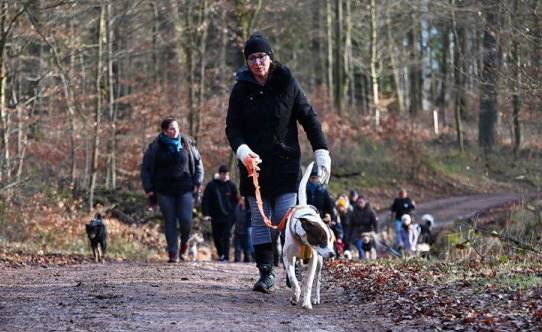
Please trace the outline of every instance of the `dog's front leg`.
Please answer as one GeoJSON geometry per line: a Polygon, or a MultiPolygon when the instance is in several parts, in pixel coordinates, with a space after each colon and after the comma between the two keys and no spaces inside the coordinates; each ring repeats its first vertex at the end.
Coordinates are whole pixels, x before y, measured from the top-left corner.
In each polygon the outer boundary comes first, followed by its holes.
{"type": "Polygon", "coordinates": [[[303,308],[310,309],[312,309],[311,296],[312,290],[312,286],[313,284],[317,266],[318,253],[315,250],[311,249],[311,257],[309,261],[308,275],[306,284],[303,304],[303,308]]]}
{"type": "Polygon", "coordinates": [[[320,303],[320,296],[321,276],[321,272],[323,264],[323,259],[319,254],[317,257],[317,262],[316,273],[315,278],[316,276],[316,282],[315,297],[312,302],[312,304],[317,305],[321,304],[320,303]]]}
{"type": "Polygon", "coordinates": [[[296,257],[291,256],[289,260],[288,257],[289,255],[283,255],[283,262],[286,268],[287,276],[293,289],[293,293],[290,301],[292,305],[298,305],[301,293],[301,288],[297,279],[295,275],[295,267],[296,257]]]}

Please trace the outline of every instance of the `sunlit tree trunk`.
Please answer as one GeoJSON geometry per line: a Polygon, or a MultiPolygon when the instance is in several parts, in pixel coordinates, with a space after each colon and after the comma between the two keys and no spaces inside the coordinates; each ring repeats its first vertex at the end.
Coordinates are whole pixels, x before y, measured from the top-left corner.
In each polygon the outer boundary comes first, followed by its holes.
{"type": "Polygon", "coordinates": [[[107,85],[108,106],[110,133],[109,138],[106,175],[106,185],[107,189],[116,189],[116,147],[117,133],[116,129],[117,123],[117,108],[115,102],[115,85],[113,73],[113,43],[114,31],[112,27],[112,9],[111,2],[108,2],[106,8],[106,22],[107,32],[106,36],[107,40],[107,72],[108,76],[107,85]]]}
{"type": "Polygon", "coordinates": [[[100,15],[97,32],[97,46],[96,63],[95,86],[95,110],[94,135],[91,169],[91,178],[89,192],[89,210],[92,211],[94,204],[94,194],[96,187],[98,169],[99,147],[100,141],[99,134],[101,122],[102,104],[102,90],[101,86],[102,76],[102,62],[104,39],[106,39],[106,29],[105,25],[106,7],[102,1],[100,8],[100,15]]]}
{"type": "Polygon", "coordinates": [[[370,63],[371,71],[372,101],[372,106],[375,117],[375,121],[376,125],[380,124],[379,94],[378,77],[377,68],[378,64],[377,53],[377,27],[376,4],[376,0],[371,0],[370,7],[371,5],[371,59],[370,63]]]}

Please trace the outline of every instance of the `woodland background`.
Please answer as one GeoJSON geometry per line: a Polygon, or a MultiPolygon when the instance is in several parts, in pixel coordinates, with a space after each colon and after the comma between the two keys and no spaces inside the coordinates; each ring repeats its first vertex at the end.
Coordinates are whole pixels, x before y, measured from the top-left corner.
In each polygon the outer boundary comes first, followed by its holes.
{"type": "Polygon", "coordinates": [[[433,139],[458,151],[472,146],[489,169],[505,148],[519,158],[540,153],[542,102],[541,84],[542,2],[535,0],[381,0],[230,1],[212,0],[83,0],[79,1],[45,0],[12,1],[0,0],[0,194],[4,202],[30,197],[45,186],[83,192],[86,208],[93,207],[95,188],[140,190],[139,167],[144,149],[158,132],[159,120],[168,114],[181,118],[181,130],[195,138],[202,153],[208,180],[220,163],[235,163],[224,135],[225,113],[236,70],[245,63],[241,48],[250,33],[261,32],[272,42],[276,59],[292,69],[321,118],[330,143],[336,176],[357,174],[355,153],[345,154],[340,151],[354,151],[360,141],[387,142],[415,155],[426,140],[433,139]]]}

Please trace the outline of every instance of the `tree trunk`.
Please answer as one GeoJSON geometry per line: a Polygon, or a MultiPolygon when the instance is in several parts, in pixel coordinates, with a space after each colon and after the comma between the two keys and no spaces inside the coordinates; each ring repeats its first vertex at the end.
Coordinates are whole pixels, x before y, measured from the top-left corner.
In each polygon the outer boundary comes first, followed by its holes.
{"type": "Polygon", "coordinates": [[[404,114],[404,99],[403,92],[401,87],[400,72],[397,56],[398,52],[395,42],[392,36],[392,30],[391,26],[392,22],[388,12],[386,15],[387,24],[387,34],[389,49],[393,80],[394,81],[395,93],[397,100],[399,114],[404,114]]]}
{"type": "Polygon", "coordinates": [[[110,134],[108,148],[106,179],[106,185],[107,189],[112,190],[116,189],[116,134],[117,108],[115,102],[115,85],[113,73],[113,45],[114,31],[112,27],[112,9],[111,2],[108,2],[106,8],[107,13],[106,18],[106,22],[107,32],[106,36],[107,40],[107,71],[108,75],[107,88],[109,121],[110,129],[110,134]]]}
{"type": "Polygon", "coordinates": [[[333,22],[331,0],[326,0],[326,28],[327,50],[327,76],[328,96],[329,100],[335,105],[334,98],[334,84],[333,69],[334,65],[333,58],[333,38],[332,27],[333,22]]]}
{"type": "Polygon", "coordinates": [[[455,0],[451,0],[452,4],[452,23],[454,35],[454,50],[453,54],[454,76],[454,112],[456,128],[456,133],[457,141],[460,151],[463,152],[464,150],[463,134],[462,129],[462,115],[464,111],[465,105],[464,92],[462,84],[464,83],[462,70],[463,66],[462,55],[462,48],[464,36],[462,24],[458,26],[455,14],[456,9],[455,4],[455,0]]]}
{"type": "Polygon", "coordinates": [[[448,56],[450,45],[449,31],[449,27],[446,23],[441,29],[441,40],[442,48],[441,55],[438,60],[439,60],[439,67],[441,71],[441,75],[440,84],[439,94],[437,98],[437,106],[440,111],[440,118],[442,122],[442,126],[447,126],[446,114],[447,108],[447,103],[446,98],[448,86],[448,56]]]}
{"type": "Polygon", "coordinates": [[[6,95],[5,96],[6,81],[5,52],[5,48],[7,40],[6,25],[6,17],[8,14],[7,2],[3,1],[0,4],[1,8],[0,27],[0,106],[1,144],[0,146],[2,153],[0,157],[0,183],[10,180],[10,167],[9,140],[9,115],[5,105],[6,95]]]}
{"type": "MultiPolygon", "coordinates": [[[[519,52],[520,44],[517,36],[513,36],[512,39],[511,51],[512,89],[512,116],[514,132],[513,146],[514,154],[517,156],[519,152],[521,144],[521,135],[520,116],[521,102],[520,98],[521,76],[519,52]]],[[[512,0],[512,14],[511,12],[512,27],[514,31],[519,31],[518,17],[518,0],[512,0]]]]}
{"type": "Polygon", "coordinates": [[[199,75],[198,102],[196,124],[196,131],[194,137],[195,141],[198,142],[200,134],[202,116],[203,102],[205,95],[205,87],[206,49],[208,30],[208,9],[207,0],[203,0],[201,4],[200,22],[199,22],[197,30],[201,30],[200,42],[199,49],[200,71],[199,75]]]}
{"type": "Polygon", "coordinates": [[[371,59],[370,63],[371,71],[372,101],[372,108],[375,115],[375,121],[376,125],[380,125],[380,115],[379,94],[378,79],[377,68],[378,64],[377,53],[377,29],[376,2],[375,0],[371,0],[370,4],[371,10],[371,40],[370,44],[371,48],[371,59]]]}
{"type": "Polygon", "coordinates": [[[335,87],[334,94],[335,106],[339,115],[341,115],[342,111],[343,102],[342,97],[342,92],[344,88],[344,84],[343,79],[344,75],[343,66],[343,56],[342,52],[343,44],[343,11],[342,0],[336,0],[335,5],[336,14],[335,19],[335,84],[334,82],[335,87]]]}
{"type": "MultiPolygon", "coordinates": [[[[344,59],[344,64],[343,68],[344,76],[343,83],[342,100],[344,101],[348,99],[349,89],[353,80],[352,42],[352,28],[351,5],[351,0],[344,0],[346,5],[345,18],[345,36],[344,59]]],[[[350,98],[349,103],[351,106],[353,98],[350,98]]]]}
{"type": "Polygon", "coordinates": [[[491,152],[495,142],[495,126],[497,118],[497,92],[496,88],[497,78],[497,45],[496,41],[497,15],[492,11],[493,1],[489,0],[482,0],[482,14],[485,20],[485,24],[483,36],[483,65],[481,77],[480,94],[479,138],[479,143],[480,147],[486,156],[491,152]]]}
{"type": "Polygon", "coordinates": [[[96,186],[98,169],[99,148],[100,138],[99,131],[101,123],[102,103],[102,90],[101,86],[102,76],[102,61],[104,38],[106,38],[105,17],[106,11],[106,7],[102,1],[100,8],[100,15],[97,32],[97,45],[98,45],[96,57],[95,92],[96,93],[95,100],[95,112],[94,135],[94,140],[92,156],[91,173],[91,178],[89,192],[89,210],[92,211],[94,206],[94,194],[96,186]]]}

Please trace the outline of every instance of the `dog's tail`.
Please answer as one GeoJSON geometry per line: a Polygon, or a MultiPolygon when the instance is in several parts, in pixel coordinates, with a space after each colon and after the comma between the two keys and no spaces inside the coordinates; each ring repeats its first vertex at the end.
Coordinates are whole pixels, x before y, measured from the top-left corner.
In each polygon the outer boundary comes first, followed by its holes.
{"type": "Polygon", "coordinates": [[[298,197],[299,205],[307,205],[307,201],[306,188],[310,174],[311,174],[314,162],[311,162],[307,167],[303,176],[300,183],[299,188],[298,197]]]}

